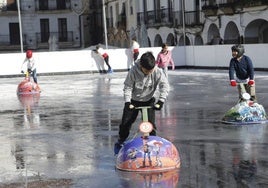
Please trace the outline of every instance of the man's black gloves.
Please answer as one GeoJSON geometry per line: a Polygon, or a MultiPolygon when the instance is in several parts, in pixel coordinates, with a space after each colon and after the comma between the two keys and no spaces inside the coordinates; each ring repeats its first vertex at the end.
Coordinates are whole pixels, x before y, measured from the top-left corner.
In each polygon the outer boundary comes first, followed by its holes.
{"type": "Polygon", "coordinates": [[[128,110],[132,110],[136,107],[134,105],[129,102],[126,102],[125,104],[125,108],[127,108],[128,110]]]}
{"type": "Polygon", "coordinates": [[[164,102],[163,102],[159,100],[158,101],[154,106],[154,109],[157,110],[161,110],[163,106],[164,102]]]}
{"type": "Polygon", "coordinates": [[[30,73],[33,71],[30,69],[26,70],[30,73]]]}

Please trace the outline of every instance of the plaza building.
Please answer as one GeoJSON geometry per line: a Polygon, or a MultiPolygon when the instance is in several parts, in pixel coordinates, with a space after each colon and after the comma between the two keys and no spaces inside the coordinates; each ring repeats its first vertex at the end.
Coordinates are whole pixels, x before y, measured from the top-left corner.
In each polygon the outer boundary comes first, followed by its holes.
{"type": "Polygon", "coordinates": [[[268,0],[97,0],[0,0],[0,51],[19,51],[22,45],[23,50],[29,49],[33,49],[37,51],[81,49],[101,43],[120,48],[126,48],[130,47],[131,39],[135,37],[141,47],[158,47],[165,43],[171,46],[231,44],[241,43],[245,44],[268,43],[268,0]]]}
{"type": "Polygon", "coordinates": [[[245,43],[243,44],[262,43],[268,43],[268,0],[176,0],[106,0],[105,4],[108,32],[108,36],[109,44],[122,47],[126,47],[131,38],[135,36],[142,47],[156,47],[166,43],[171,46],[182,45],[201,45],[245,43]]]}
{"type": "Polygon", "coordinates": [[[81,48],[89,44],[90,37],[89,34],[89,26],[87,21],[89,5],[88,1],[78,0],[0,0],[0,51],[19,51],[22,42],[23,44],[23,50],[32,49],[42,51],[42,50],[47,51],[81,48]]]}

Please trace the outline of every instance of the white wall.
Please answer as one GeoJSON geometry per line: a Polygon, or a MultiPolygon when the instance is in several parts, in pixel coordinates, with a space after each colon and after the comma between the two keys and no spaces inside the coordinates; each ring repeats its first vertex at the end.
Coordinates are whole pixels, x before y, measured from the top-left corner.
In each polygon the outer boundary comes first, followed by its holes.
{"type": "MultiPolygon", "coordinates": [[[[100,67],[104,66],[107,71],[107,68],[100,57],[90,50],[82,50],[80,51],[40,52],[34,52],[33,55],[36,60],[38,73],[63,73],[85,71],[97,71],[100,67]]],[[[191,66],[220,67],[228,67],[231,56],[231,45],[212,45],[210,46],[190,46],[182,47],[184,46],[169,47],[173,54],[173,58],[176,66],[191,66]]],[[[21,70],[21,65],[25,57],[25,53],[11,53],[7,54],[0,54],[0,76],[19,75],[21,70]]],[[[268,57],[268,44],[253,44],[249,45],[245,45],[245,54],[249,56],[252,60],[255,68],[261,68],[268,69],[268,65],[267,61],[268,57]]],[[[110,58],[110,64],[114,70],[126,70],[133,59],[129,49],[109,49],[107,52],[110,58]]],[[[159,46],[154,48],[140,48],[140,55],[147,51],[152,51],[155,58],[161,49],[159,46]]]]}
{"type": "MultiPolygon", "coordinates": [[[[198,66],[219,67],[228,67],[231,57],[231,46],[233,45],[210,45],[206,46],[187,46],[185,47],[186,53],[185,52],[186,63],[184,63],[188,66],[198,66]]],[[[268,44],[247,44],[249,45],[244,45],[245,49],[245,55],[247,55],[252,59],[254,66],[254,68],[262,68],[267,69],[268,67],[267,61],[268,55],[267,50],[268,52],[268,44]]],[[[180,48],[184,48],[182,47],[177,47],[180,48]]]]}

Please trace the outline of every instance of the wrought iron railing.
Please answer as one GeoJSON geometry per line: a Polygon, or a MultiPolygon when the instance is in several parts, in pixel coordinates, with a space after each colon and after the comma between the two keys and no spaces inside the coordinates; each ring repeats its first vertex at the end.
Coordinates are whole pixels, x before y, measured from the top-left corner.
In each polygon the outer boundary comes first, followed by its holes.
{"type": "MultiPolygon", "coordinates": [[[[203,20],[203,19],[201,15],[201,11],[186,11],[188,12],[184,12],[184,19],[185,19],[184,21],[186,26],[201,25],[202,25],[204,21],[203,20]]],[[[174,25],[175,27],[183,25],[183,11],[175,11],[174,14],[174,25]]]]}
{"type": "Polygon", "coordinates": [[[48,42],[49,38],[49,37],[53,36],[56,37],[57,41],[60,42],[73,42],[73,32],[71,31],[67,32],[57,32],[41,33],[36,33],[36,39],[37,43],[44,43],[48,42]]]}
{"type": "Polygon", "coordinates": [[[232,8],[239,7],[253,7],[263,5],[267,5],[268,3],[268,1],[266,0],[202,0],[203,3],[202,10],[212,9],[216,9],[222,7],[234,7],[232,8]]]}
{"type": "Polygon", "coordinates": [[[137,21],[138,25],[144,24],[148,26],[163,25],[168,25],[173,24],[173,14],[172,9],[159,9],[161,10],[150,11],[137,13],[137,21]]]}

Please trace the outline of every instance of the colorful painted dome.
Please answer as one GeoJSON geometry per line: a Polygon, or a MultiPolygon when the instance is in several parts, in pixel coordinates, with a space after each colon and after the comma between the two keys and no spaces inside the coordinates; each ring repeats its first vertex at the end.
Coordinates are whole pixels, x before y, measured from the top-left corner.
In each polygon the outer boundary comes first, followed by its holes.
{"type": "Polygon", "coordinates": [[[146,172],[161,171],[168,171],[174,169],[178,169],[180,166],[180,160],[179,153],[176,147],[169,141],[163,138],[156,136],[150,136],[145,138],[141,137],[134,138],[133,140],[126,142],[118,154],[116,164],[117,169],[128,171],[146,172]]]}
{"type": "Polygon", "coordinates": [[[17,88],[17,94],[20,95],[34,94],[42,92],[41,91],[41,90],[38,84],[34,83],[35,82],[30,81],[29,77],[25,77],[25,79],[21,82],[20,83],[17,88]]]}

